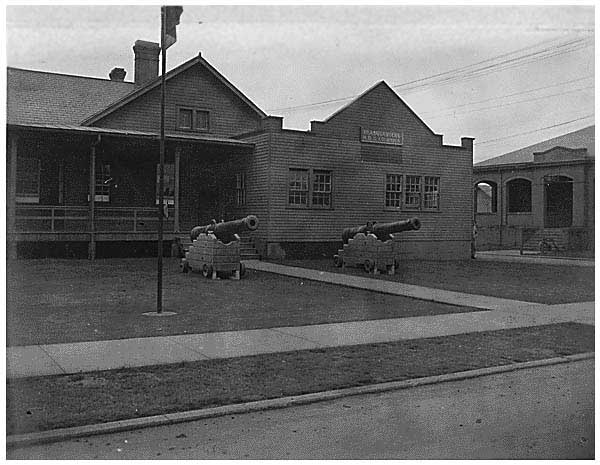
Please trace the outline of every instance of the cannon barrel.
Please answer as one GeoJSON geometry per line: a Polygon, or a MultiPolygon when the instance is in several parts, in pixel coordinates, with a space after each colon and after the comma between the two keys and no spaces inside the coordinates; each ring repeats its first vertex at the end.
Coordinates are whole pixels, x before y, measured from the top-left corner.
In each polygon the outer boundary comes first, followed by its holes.
{"type": "Polygon", "coordinates": [[[414,230],[419,230],[421,226],[421,221],[417,218],[409,218],[411,219],[394,222],[384,223],[369,222],[365,225],[344,229],[342,233],[342,241],[347,244],[349,239],[353,238],[356,234],[361,233],[367,234],[368,233],[374,234],[378,239],[384,241],[392,238],[391,235],[400,232],[414,230]]]}
{"type": "Polygon", "coordinates": [[[234,235],[246,231],[255,231],[258,227],[258,218],[252,214],[242,219],[225,222],[217,223],[213,221],[211,224],[203,226],[197,226],[192,229],[190,235],[191,240],[193,241],[201,234],[206,234],[211,233],[222,242],[230,242],[235,239],[234,235]]]}

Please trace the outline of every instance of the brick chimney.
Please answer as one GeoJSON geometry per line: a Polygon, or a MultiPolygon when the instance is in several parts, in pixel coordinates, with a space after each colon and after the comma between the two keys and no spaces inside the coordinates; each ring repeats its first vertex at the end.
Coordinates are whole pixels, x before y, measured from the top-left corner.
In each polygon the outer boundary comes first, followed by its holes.
{"type": "Polygon", "coordinates": [[[124,81],[126,74],[126,72],[124,68],[119,68],[115,67],[109,74],[109,76],[110,80],[115,81],[124,81]]]}
{"type": "Polygon", "coordinates": [[[150,42],[141,40],[137,40],[133,47],[135,60],[134,58],[134,82],[136,86],[141,86],[158,77],[159,61],[160,47],[158,43],[150,42]]]}

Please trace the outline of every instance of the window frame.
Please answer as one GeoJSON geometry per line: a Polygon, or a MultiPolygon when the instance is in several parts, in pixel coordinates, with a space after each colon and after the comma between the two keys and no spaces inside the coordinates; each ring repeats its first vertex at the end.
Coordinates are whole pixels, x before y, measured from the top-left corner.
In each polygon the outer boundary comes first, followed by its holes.
{"type": "Polygon", "coordinates": [[[404,185],[404,175],[397,173],[385,173],[384,192],[384,208],[387,210],[391,210],[396,211],[401,210],[403,205],[404,185]],[[387,190],[391,183],[387,181],[390,176],[394,176],[398,178],[399,182],[397,181],[393,183],[394,186],[398,186],[401,188],[398,190],[387,190]],[[388,205],[388,194],[395,194],[398,196],[397,199],[398,205],[388,205]]]}
{"type": "Polygon", "coordinates": [[[177,112],[177,130],[181,131],[192,132],[210,132],[211,124],[211,111],[205,108],[189,107],[178,107],[177,112]],[[182,126],[182,116],[183,112],[190,112],[190,126],[182,126]],[[198,127],[198,113],[202,113],[206,114],[206,127],[198,127]]]}
{"type": "MultiPolygon", "coordinates": [[[[172,196],[163,194],[163,205],[175,205],[175,163],[164,163],[164,174],[166,179],[167,173],[167,166],[172,166],[172,182],[173,194],[172,196]]],[[[160,200],[159,197],[159,186],[160,178],[159,180],[160,170],[160,164],[156,164],[156,175],[155,194],[156,200],[155,204],[158,205],[160,200]]],[[[163,188],[167,188],[167,183],[164,183],[163,188]]]]}
{"type": "MultiPolygon", "coordinates": [[[[41,182],[41,159],[36,157],[19,157],[17,160],[16,187],[15,198],[16,203],[27,204],[39,204],[40,200],[41,182]],[[22,166],[23,160],[25,160],[37,162],[37,183],[37,193],[19,192],[19,166],[22,166]]],[[[25,171],[29,173],[30,169],[25,171]]]]}
{"type": "Polygon", "coordinates": [[[110,183],[111,175],[111,163],[107,161],[97,160],[95,168],[95,189],[94,202],[110,203],[111,197],[111,187],[110,183]],[[104,173],[106,167],[108,167],[108,174],[104,173]]]}
{"type": "Polygon", "coordinates": [[[439,176],[424,175],[422,183],[422,210],[427,211],[439,211],[440,207],[441,194],[440,193],[441,181],[441,177],[439,176]],[[435,206],[426,206],[427,199],[426,198],[428,193],[427,190],[427,182],[428,178],[433,179],[437,181],[436,185],[437,189],[434,191],[436,198],[435,206]]]}
{"type": "Polygon", "coordinates": [[[246,175],[245,171],[240,173],[236,173],[236,206],[240,207],[246,205],[247,198],[246,197],[246,175]]]}
{"type": "Polygon", "coordinates": [[[403,206],[403,210],[418,211],[422,209],[423,199],[423,176],[418,175],[406,174],[404,177],[404,185],[403,206]],[[409,178],[413,178],[418,179],[418,188],[419,186],[418,195],[418,202],[414,204],[408,204],[407,199],[408,194],[413,194],[415,193],[409,190],[409,178]]]}
{"type": "Polygon", "coordinates": [[[288,178],[287,199],[286,208],[297,209],[330,210],[334,208],[333,202],[334,198],[334,171],[330,169],[289,167],[288,170],[288,178]],[[307,179],[307,190],[291,190],[291,172],[301,172],[306,173],[307,179]],[[329,181],[324,184],[329,186],[329,190],[325,191],[315,190],[316,175],[328,175],[329,181]],[[290,198],[292,192],[306,192],[306,202],[301,204],[291,203],[290,198]],[[328,194],[329,204],[321,204],[315,203],[315,194],[328,194]]]}

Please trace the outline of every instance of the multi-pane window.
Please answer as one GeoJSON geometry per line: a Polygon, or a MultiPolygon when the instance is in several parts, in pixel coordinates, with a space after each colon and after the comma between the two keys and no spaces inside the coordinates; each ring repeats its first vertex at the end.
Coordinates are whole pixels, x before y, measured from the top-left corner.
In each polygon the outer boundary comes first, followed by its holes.
{"type": "Polygon", "coordinates": [[[186,130],[207,131],[209,130],[210,114],[208,110],[198,110],[187,108],[180,108],[178,115],[178,129],[186,130]]]}
{"type": "Polygon", "coordinates": [[[178,128],[181,129],[192,129],[193,119],[193,111],[189,109],[180,109],[179,111],[179,115],[178,128]]]}
{"type": "Polygon", "coordinates": [[[95,169],[95,202],[110,202],[110,192],[112,179],[111,174],[111,168],[110,164],[103,162],[97,162],[95,169]]]}
{"type": "Polygon", "coordinates": [[[385,200],[385,206],[397,208],[401,206],[402,196],[402,175],[394,174],[387,174],[386,177],[385,200]]]}
{"type": "Polygon", "coordinates": [[[289,169],[289,190],[288,203],[291,205],[307,205],[308,197],[308,183],[309,171],[301,169],[289,169]]]}
{"type": "MultiPolygon", "coordinates": [[[[175,195],[175,164],[164,164],[163,201],[163,205],[174,205],[175,195]]],[[[160,168],[160,164],[157,164],[156,174],[156,203],[159,204],[160,168]]]]}
{"type": "Polygon", "coordinates": [[[207,111],[201,110],[197,110],[195,113],[196,116],[194,124],[194,128],[197,130],[208,130],[209,128],[209,112],[207,111]]]}
{"type": "Polygon", "coordinates": [[[315,170],[313,174],[312,206],[319,207],[330,207],[331,205],[332,181],[331,172],[327,171],[321,171],[315,170]]]}
{"type": "Polygon", "coordinates": [[[236,176],[236,204],[239,206],[245,205],[246,201],[246,177],[245,173],[237,173],[236,176]]]}
{"type": "Polygon", "coordinates": [[[405,208],[414,209],[420,208],[421,202],[421,177],[419,176],[407,175],[405,183],[405,200],[404,204],[405,208]]]}
{"type": "Polygon", "coordinates": [[[423,207],[426,209],[439,209],[439,177],[424,176],[424,190],[423,207]]]}
{"type": "Polygon", "coordinates": [[[16,201],[20,203],[39,203],[40,181],[40,160],[35,158],[20,158],[17,160],[16,181],[16,201]]]}

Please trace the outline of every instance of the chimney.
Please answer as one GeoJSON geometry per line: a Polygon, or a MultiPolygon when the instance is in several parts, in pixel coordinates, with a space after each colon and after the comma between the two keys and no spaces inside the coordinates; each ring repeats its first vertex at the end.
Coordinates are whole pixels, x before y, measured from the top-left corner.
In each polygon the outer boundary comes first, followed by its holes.
{"type": "Polygon", "coordinates": [[[461,146],[466,149],[472,151],[473,151],[473,144],[474,138],[470,137],[462,137],[461,140],[461,146]]]}
{"type": "Polygon", "coordinates": [[[137,40],[133,47],[135,59],[134,80],[135,85],[139,87],[158,77],[159,58],[160,48],[160,44],[141,40],[137,40]]]}
{"type": "Polygon", "coordinates": [[[110,80],[115,81],[124,81],[126,74],[126,72],[124,68],[119,68],[115,67],[109,74],[109,76],[110,80]]]}

